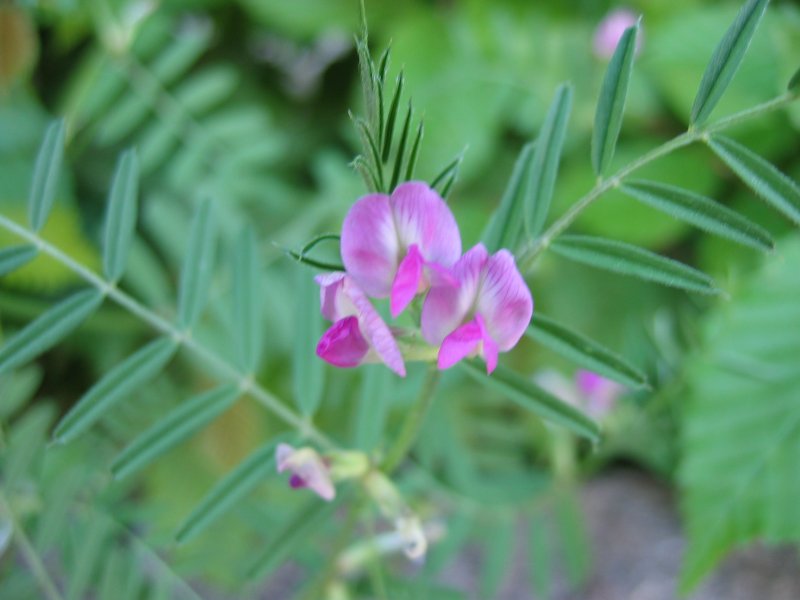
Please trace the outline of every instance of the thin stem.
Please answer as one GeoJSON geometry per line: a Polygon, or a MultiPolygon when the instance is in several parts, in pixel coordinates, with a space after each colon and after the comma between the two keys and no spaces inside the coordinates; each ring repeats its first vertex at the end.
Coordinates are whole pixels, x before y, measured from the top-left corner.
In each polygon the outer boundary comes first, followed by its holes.
{"type": "Polygon", "coordinates": [[[680,148],[706,138],[712,133],[726,129],[732,126],[782,107],[797,99],[797,94],[788,92],[771,100],[721,119],[703,128],[689,130],[645,154],[622,168],[613,175],[606,178],[600,178],[592,189],[575,203],[539,237],[527,244],[517,255],[517,261],[523,274],[529,272],[538,256],[551,244],[554,239],[570,226],[585,209],[606,192],[619,186],[624,178],[655,160],[680,148]]]}
{"type": "Polygon", "coordinates": [[[275,396],[255,381],[251,374],[241,372],[230,363],[192,337],[191,331],[181,331],[176,326],[147,308],[130,296],[31,231],[0,214],[0,226],[36,246],[39,251],[50,256],[132,314],[156,330],[171,337],[190,351],[225,378],[236,383],[243,393],[248,393],[257,401],[282,420],[297,429],[303,437],[310,439],[329,449],[334,448],[335,444],[326,436],[286,406],[275,396]]]}
{"type": "Polygon", "coordinates": [[[48,600],[63,600],[63,597],[59,591],[55,583],[47,571],[42,561],[24,530],[12,511],[2,491],[0,491],[0,512],[4,513],[11,522],[13,527],[12,538],[17,545],[25,561],[30,568],[38,583],[48,600]]]}
{"type": "Polygon", "coordinates": [[[388,475],[402,463],[411,449],[418,436],[426,415],[431,404],[439,378],[439,372],[436,368],[432,367],[425,381],[415,404],[407,415],[401,431],[389,451],[381,466],[381,470],[388,475]]]}

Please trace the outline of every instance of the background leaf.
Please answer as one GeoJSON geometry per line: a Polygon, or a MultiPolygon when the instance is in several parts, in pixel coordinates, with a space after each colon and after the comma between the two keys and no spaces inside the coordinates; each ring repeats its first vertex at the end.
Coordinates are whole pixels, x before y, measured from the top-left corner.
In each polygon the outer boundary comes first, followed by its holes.
{"type": "Polygon", "coordinates": [[[293,389],[296,402],[302,413],[307,416],[313,415],[321,402],[324,387],[325,363],[316,356],[315,350],[322,333],[322,318],[319,305],[319,289],[308,269],[295,265],[294,270],[295,282],[294,303],[294,332],[293,389]]]}
{"type": "Polygon", "coordinates": [[[0,277],[13,271],[22,266],[34,258],[38,252],[34,246],[26,245],[19,245],[1,249],[0,251],[0,277]]]}
{"type": "Polygon", "coordinates": [[[255,236],[252,228],[247,227],[237,239],[235,243],[233,265],[233,314],[235,345],[239,365],[247,373],[254,373],[258,365],[261,350],[263,333],[260,305],[260,291],[261,271],[258,258],[255,236]]]}
{"type": "Polygon", "coordinates": [[[181,276],[178,303],[178,325],[182,328],[190,328],[195,324],[205,305],[212,276],[215,251],[216,229],[212,211],[211,198],[205,198],[200,204],[193,218],[189,241],[189,245],[181,272],[181,276]]]}
{"type": "Polygon", "coordinates": [[[64,119],[51,122],[48,126],[36,160],[28,203],[28,214],[31,227],[35,232],[40,231],[46,221],[55,200],[56,188],[63,159],[65,128],[64,119]]]}
{"type": "Polygon", "coordinates": [[[133,238],[137,215],[137,200],[139,171],[138,160],[134,150],[128,150],[120,156],[114,176],[108,202],[104,237],[103,270],[108,281],[115,282],[121,278],[125,269],[133,238]]]}
{"type": "Polygon", "coordinates": [[[492,214],[489,222],[481,237],[488,250],[493,253],[502,248],[515,249],[519,242],[520,235],[522,231],[523,209],[530,190],[531,167],[534,154],[535,143],[528,143],[522,149],[517,159],[499,205],[492,214]]]}

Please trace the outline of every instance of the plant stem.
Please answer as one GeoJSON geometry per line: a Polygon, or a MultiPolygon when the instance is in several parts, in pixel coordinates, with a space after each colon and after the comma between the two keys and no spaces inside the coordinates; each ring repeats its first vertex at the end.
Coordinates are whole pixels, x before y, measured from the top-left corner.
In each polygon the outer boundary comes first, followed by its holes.
{"type": "Polygon", "coordinates": [[[15,517],[3,493],[0,490],[0,513],[5,514],[12,524],[12,539],[17,545],[24,560],[28,565],[36,579],[40,587],[48,600],[64,600],[53,580],[47,571],[42,561],[20,523],[15,517]]]}
{"type": "Polygon", "coordinates": [[[286,406],[275,396],[255,381],[250,373],[241,373],[236,367],[192,337],[191,331],[182,331],[170,322],[147,308],[127,294],[66,254],[33,232],[0,214],[0,226],[37,247],[39,251],[50,256],[132,314],[156,330],[171,337],[193,353],[225,379],[235,382],[243,393],[247,393],[279,418],[299,431],[302,436],[318,443],[326,449],[332,449],[337,446],[315,427],[286,406]]]}
{"type": "Polygon", "coordinates": [[[400,432],[394,443],[388,452],[386,457],[381,465],[381,470],[388,475],[398,467],[407,456],[418,436],[426,415],[431,404],[439,378],[439,371],[433,366],[427,376],[415,404],[407,415],[400,432]]]}
{"type": "Polygon", "coordinates": [[[606,178],[600,178],[592,189],[575,203],[539,237],[530,242],[517,253],[517,260],[521,272],[525,274],[529,273],[537,257],[548,248],[554,239],[570,226],[585,209],[606,192],[619,186],[624,178],[655,160],[676,150],[700,140],[708,139],[709,135],[745,121],[780,108],[797,99],[797,94],[787,92],[771,100],[721,119],[705,127],[698,129],[692,128],[640,157],[622,168],[614,174],[606,178]]]}

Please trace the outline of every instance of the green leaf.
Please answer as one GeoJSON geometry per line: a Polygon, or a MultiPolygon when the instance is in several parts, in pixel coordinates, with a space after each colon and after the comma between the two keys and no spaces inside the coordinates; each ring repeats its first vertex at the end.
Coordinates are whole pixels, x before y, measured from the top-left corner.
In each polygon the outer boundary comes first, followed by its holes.
{"type": "Polygon", "coordinates": [[[165,367],[179,346],[173,338],[160,338],[143,347],[110,370],[75,404],[61,420],[54,430],[54,439],[60,443],[69,442],[87,429],[119,401],[140,388],[152,379],[165,367]]]}
{"type": "Polygon", "coordinates": [[[502,248],[515,249],[518,244],[522,228],[522,212],[530,187],[530,176],[535,147],[534,143],[528,143],[522,149],[516,161],[510,178],[498,207],[494,212],[481,238],[488,250],[494,252],[502,248]]]}
{"type": "Polygon", "coordinates": [[[234,469],[218,482],[214,486],[200,502],[182,524],[176,534],[177,543],[184,543],[192,539],[206,529],[229,510],[240,500],[258,486],[270,475],[276,473],[275,448],[279,440],[273,440],[252,453],[234,469]]]}
{"type": "Polygon", "coordinates": [[[461,365],[463,370],[481,384],[500,393],[518,405],[551,422],[561,426],[579,435],[596,442],[600,437],[600,432],[597,424],[590,418],[575,408],[555,397],[530,381],[526,378],[499,364],[491,375],[487,375],[483,367],[476,362],[470,361],[462,361],[461,365]]]}
{"type": "Polygon", "coordinates": [[[791,78],[787,86],[787,91],[798,91],[800,88],[800,67],[791,78]]]}
{"type": "Polygon", "coordinates": [[[235,347],[239,366],[247,373],[251,374],[255,372],[258,365],[262,343],[262,333],[260,303],[260,291],[261,271],[259,263],[254,231],[249,225],[236,240],[233,261],[233,316],[235,347]]]}
{"type": "Polygon", "coordinates": [[[210,198],[205,198],[200,204],[194,216],[190,233],[188,249],[181,273],[178,307],[178,323],[181,328],[190,328],[195,324],[205,305],[211,280],[215,250],[215,239],[216,235],[215,221],[212,217],[211,204],[210,198]]]}
{"type": "Polygon", "coordinates": [[[689,291],[705,294],[716,294],[721,292],[710,277],[704,273],[681,263],[633,245],[598,237],[579,235],[562,235],[550,246],[553,252],[568,259],[597,268],[689,291]]]}
{"type": "Polygon", "coordinates": [[[674,186],[642,180],[627,181],[620,189],[629,196],[645,204],[706,231],[759,250],[768,251],[774,249],[774,242],[769,233],[759,226],[736,212],[708,198],[674,186]]]}
{"type": "Polygon", "coordinates": [[[711,148],[753,191],[775,209],[796,224],[800,226],[800,187],[770,163],[744,146],[728,138],[721,136],[715,136],[707,141],[711,148]]]}
{"type": "Polygon", "coordinates": [[[638,23],[634,26],[626,29],[618,44],[607,70],[602,86],[595,116],[591,153],[593,168],[598,175],[604,174],[612,159],[621,128],[623,113],[630,81],[639,27],[638,23]]]}
{"type": "Polygon", "coordinates": [[[137,157],[134,150],[129,150],[121,155],[117,165],[109,198],[106,216],[103,261],[103,271],[108,281],[115,282],[119,280],[124,272],[126,266],[136,224],[137,212],[137,201],[139,170],[137,157]]]}
{"type": "Polygon", "coordinates": [[[87,588],[95,578],[94,574],[98,569],[104,546],[109,533],[107,520],[99,519],[88,519],[87,527],[81,529],[81,543],[75,557],[75,561],[69,570],[69,583],[66,598],[72,600],[78,600],[86,597],[87,588]]]}
{"type": "Polygon", "coordinates": [[[362,381],[358,396],[355,420],[355,433],[354,447],[368,452],[375,449],[383,438],[387,411],[388,411],[386,390],[390,384],[390,371],[382,365],[364,365],[359,369],[363,375],[362,381]]]}
{"type": "Polygon", "coordinates": [[[593,340],[537,312],[533,317],[531,324],[526,332],[527,336],[540,343],[567,359],[582,367],[619,382],[633,388],[649,387],[646,375],[622,357],[593,340]]]}
{"type": "Polygon", "coordinates": [[[78,326],[98,308],[103,300],[103,294],[94,289],[80,291],[63,300],[45,312],[8,340],[0,349],[0,373],[9,371],[28,362],[57,343],[78,326]]]}
{"type": "Polygon", "coordinates": [[[494,598],[511,564],[511,557],[514,550],[514,544],[517,524],[512,517],[500,520],[495,520],[491,523],[490,528],[482,538],[483,562],[480,574],[480,598],[487,599],[494,598]]]}
{"type": "Polygon", "coordinates": [[[0,276],[5,275],[17,269],[36,257],[38,252],[35,246],[28,245],[16,245],[0,250],[0,276]]]}
{"type": "Polygon", "coordinates": [[[135,438],[114,460],[111,466],[112,474],[118,479],[124,478],[141,469],[200,430],[234,404],[240,393],[237,386],[230,384],[196,395],[182,403],[148,429],[135,438]]]}
{"type": "Polygon", "coordinates": [[[50,123],[47,128],[42,145],[40,147],[36,160],[28,204],[28,217],[32,228],[36,233],[44,226],[55,199],[56,187],[63,158],[65,131],[65,123],[63,118],[50,123]]]}
{"type": "MultiPolygon", "coordinates": [[[[393,140],[396,120],[399,107],[399,102],[402,92],[404,81],[402,70],[398,76],[395,91],[387,117],[385,132],[383,139],[382,160],[385,164],[388,161],[393,140]]],[[[387,190],[390,192],[393,190],[387,190]]]]}
{"type": "Polygon", "coordinates": [[[395,162],[393,170],[392,177],[389,190],[393,190],[397,186],[402,170],[403,161],[409,133],[410,129],[410,124],[413,112],[411,104],[410,102],[402,129],[395,158],[395,162]]]}
{"type": "Polygon", "coordinates": [[[531,169],[530,192],[525,199],[526,230],[529,236],[534,237],[540,234],[543,228],[549,211],[572,104],[573,91],[571,85],[561,85],[558,89],[539,134],[533,153],[531,169]]]}
{"type": "Polygon", "coordinates": [[[294,318],[293,337],[294,335],[292,374],[293,378],[293,389],[296,402],[303,415],[310,417],[315,413],[321,401],[324,383],[324,362],[315,356],[315,349],[322,333],[322,318],[319,307],[319,295],[318,288],[311,274],[305,269],[295,268],[294,318]]]}
{"type": "Polygon", "coordinates": [[[452,161],[430,182],[430,187],[434,189],[441,185],[441,193],[442,197],[446,197],[445,189],[449,190],[449,188],[457,174],[464,154],[463,152],[452,161]]]}
{"type": "Polygon", "coordinates": [[[553,546],[551,539],[549,519],[541,515],[537,515],[531,519],[530,545],[529,549],[531,581],[537,599],[548,600],[552,594],[552,580],[551,573],[553,568],[552,563],[553,546]]]}
{"type": "Polygon", "coordinates": [[[413,180],[419,151],[424,132],[424,126],[422,121],[420,120],[415,138],[410,151],[406,171],[405,180],[409,181],[413,180]]]}
{"type": "Polygon", "coordinates": [[[574,491],[568,489],[561,492],[556,500],[556,514],[566,567],[567,576],[571,584],[577,587],[585,582],[590,570],[590,556],[589,552],[590,544],[587,538],[586,528],[582,511],[574,491]]]}
{"type": "Polygon", "coordinates": [[[769,0],[749,0],[746,5],[742,7],[735,20],[715,50],[702,78],[698,92],[693,103],[690,120],[693,125],[699,125],[706,121],[720,99],[740,65],[757,27],[766,9],[769,0]]]}

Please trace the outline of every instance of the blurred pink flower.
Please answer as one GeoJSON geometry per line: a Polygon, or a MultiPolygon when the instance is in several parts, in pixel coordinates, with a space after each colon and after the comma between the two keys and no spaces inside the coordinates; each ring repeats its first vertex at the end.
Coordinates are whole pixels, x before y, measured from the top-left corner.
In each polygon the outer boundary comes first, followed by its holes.
{"type": "Polygon", "coordinates": [[[447,276],[447,268],[454,264],[461,254],[461,241],[458,226],[449,208],[442,198],[426,184],[421,182],[407,182],[398,186],[391,195],[371,194],[360,198],[351,208],[344,220],[341,237],[341,253],[347,273],[370,297],[383,298],[389,296],[392,316],[396,317],[404,310],[417,294],[426,290],[434,279],[447,276]]]}
{"type": "Polygon", "coordinates": [[[289,483],[292,488],[309,488],[324,500],[329,501],[335,497],[335,489],[330,474],[329,468],[323,459],[314,449],[307,447],[297,449],[285,443],[277,445],[276,454],[277,471],[281,473],[287,470],[291,472],[289,483]]]}
{"type": "MultiPolygon", "coordinates": [[[[595,31],[593,43],[594,54],[600,58],[607,59],[611,58],[622,36],[626,29],[636,24],[639,16],[631,10],[626,8],[619,8],[608,13],[599,24],[595,31]]],[[[641,49],[643,36],[641,30],[637,36],[635,52],[637,56],[641,49]]]]}
{"type": "Polygon", "coordinates": [[[586,408],[590,415],[597,417],[603,416],[612,410],[617,399],[624,393],[625,389],[622,385],[593,372],[585,370],[579,370],[575,376],[575,382],[578,390],[583,397],[586,408]]]}
{"type": "Polygon", "coordinates": [[[504,249],[491,256],[482,244],[478,244],[461,257],[451,270],[456,282],[441,281],[434,283],[423,305],[421,323],[423,338],[432,345],[441,345],[438,356],[438,368],[447,369],[467,356],[481,355],[486,362],[488,374],[495,369],[499,352],[509,350],[515,346],[528,326],[533,310],[533,301],[529,290],[516,267],[513,255],[504,249]]]}
{"type": "Polygon", "coordinates": [[[324,317],[334,323],[324,334],[317,345],[316,354],[330,364],[340,367],[354,367],[367,361],[380,360],[401,377],[406,374],[403,357],[390,330],[364,293],[346,273],[337,272],[318,276],[314,279],[321,287],[321,310],[324,317]]]}

